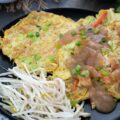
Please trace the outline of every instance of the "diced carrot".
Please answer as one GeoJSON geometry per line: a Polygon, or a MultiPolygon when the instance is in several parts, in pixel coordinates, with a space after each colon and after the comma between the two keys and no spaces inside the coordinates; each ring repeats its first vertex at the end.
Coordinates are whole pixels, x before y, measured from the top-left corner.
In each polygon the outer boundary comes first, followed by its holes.
{"type": "Polygon", "coordinates": [[[92,85],[91,78],[89,77],[80,77],[79,75],[79,80],[81,85],[87,87],[91,86],[92,85]]]}
{"type": "Polygon", "coordinates": [[[99,14],[100,14],[100,16],[92,25],[93,27],[97,27],[98,25],[102,23],[102,22],[105,18],[107,15],[107,11],[105,10],[101,10],[99,14]]]}
{"type": "Polygon", "coordinates": [[[119,68],[120,64],[119,66],[119,62],[118,64],[117,61],[114,59],[113,58],[110,62],[111,64],[111,68],[114,70],[118,68],[119,68]]]}
{"type": "Polygon", "coordinates": [[[110,84],[111,83],[111,79],[110,76],[104,76],[101,78],[105,81],[102,81],[106,84],[110,84]]]}
{"type": "Polygon", "coordinates": [[[73,86],[73,91],[76,91],[78,87],[79,80],[78,79],[74,79],[73,86]]]}

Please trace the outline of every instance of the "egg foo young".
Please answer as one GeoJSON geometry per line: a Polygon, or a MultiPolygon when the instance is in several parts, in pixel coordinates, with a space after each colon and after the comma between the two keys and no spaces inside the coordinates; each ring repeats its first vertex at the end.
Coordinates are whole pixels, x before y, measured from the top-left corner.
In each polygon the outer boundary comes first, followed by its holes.
{"type": "Polygon", "coordinates": [[[67,90],[67,94],[70,99],[73,106],[79,102],[83,100],[90,99],[92,108],[96,108],[100,111],[106,113],[112,111],[115,107],[115,99],[120,99],[120,89],[119,91],[120,83],[119,78],[120,70],[120,54],[119,50],[120,40],[120,14],[116,13],[111,9],[107,10],[101,10],[96,17],[92,16],[88,16],[85,18],[83,18],[76,22],[68,18],[51,13],[43,12],[31,12],[27,17],[22,19],[15,25],[9,29],[5,31],[5,34],[1,41],[1,47],[3,54],[14,60],[17,65],[22,68],[24,63],[32,71],[38,68],[43,68],[50,74],[49,79],[57,77],[64,79],[66,84],[67,90]],[[103,104],[103,106],[100,105],[103,104]]]}
{"type": "Polygon", "coordinates": [[[44,12],[39,12],[33,11],[26,17],[20,20],[17,24],[13,26],[9,29],[5,31],[3,40],[2,41],[2,48],[3,54],[8,56],[9,58],[14,60],[16,64],[20,67],[22,67],[22,64],[20,63],[25,63],[28,67],[31,70],[35,69],[39,67],[43,67],[46,68],[47,71],[52,71],[56,68],[57,64],[54,61],[54,55],[56,52],[57,46],[55,46],[56,41],[58,41],[62,34],[63,34],[69,30],[75,28],[76,28],[77,24],[72,20],[68,18],[66,18],[62,16],[56,15],[52,13],[44,12]]]}

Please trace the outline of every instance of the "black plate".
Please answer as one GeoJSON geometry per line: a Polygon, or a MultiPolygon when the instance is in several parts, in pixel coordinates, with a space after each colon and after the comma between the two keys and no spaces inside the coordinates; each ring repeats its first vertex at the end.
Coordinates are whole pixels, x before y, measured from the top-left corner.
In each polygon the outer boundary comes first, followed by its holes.
{"type": "MultiPolygon", "coordinates": [[[[46,11],[54,13],[65,16],[66,17],[72,18],[72,19],[76,21],[77,20],[81,18],[83,18],[89,15],[95,15],[96,13],[92,11],[77,9],[64,8],[60,8],[58,9],[48,9],[44,11],[46,11]]],[[[89,104],[89,102],[86,102],[85,107],[85,111],[90,112],[92,114],[90,120],[120,120],[120,105],[119,101],[118,103],[115,110],[113,112],[106,114],[101,113],[96,111],[97,110],[92,110],[89,104]]],[[[1,53],[3,52],[0,52],[0,66],[2,66],[3,66],[7,69],[8,68],[12,68],[13,66],[12,62],[5,56],[1,53]]],[[[4,29],[0,31],[0,35],[4,36],[3,35],[3,31],[6,29],[7,29],[13,25],[18,21],[19,21],[20,17],[19,19],[17,19],[12,22],[3,28],[4,29]]],[[[17,119],[12,117],[11,114],[2,108],[0,106],[0,111],[4,114],[8,116],[11,120],[19,120],[17,119]]],[[[0,73],[3,72],[5,72],[3,71],[5,70],[0,67],[0,73]]],[[[25,15],[22,17],[21,17],[22,19],[25,15]]]]}

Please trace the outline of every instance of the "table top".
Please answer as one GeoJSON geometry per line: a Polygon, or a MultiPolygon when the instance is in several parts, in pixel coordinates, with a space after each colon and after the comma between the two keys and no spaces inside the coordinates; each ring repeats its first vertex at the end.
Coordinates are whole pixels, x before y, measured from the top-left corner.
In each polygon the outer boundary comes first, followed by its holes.
{"type": "MultiPolygon", "coordinates": [[[[52,0],[44,0],[46,1],[48,5],[47,7],[50,8],[77,8],[86,9],[94,11],[97,11],[103,8],[112,8],[110,7],[114,8],[116,5],[116,4],[115,0],[109,0],[109,3],[108,0],[60,0],[62,1],[58,3],[54,3],[50,1],[52,0]]],[[[22,11],[18,11],[14,13],[10,12],[12,13],[8,12],[8,13],[3,9],[4,10],[0,10],[0,29],[4,27],[6,25],[11,21],[12,21],[17,18],[18,18],[23,15],[24,15],[24,12],[22,11]]]]}
{"type": "MultiPolygon", "coordinates": [[[[108,0],[60,0],[62,1],[58,3],[54,3],[50,1],[52,0],[44,0],[47,2],[48,6],[48,8],[77,8],[90,10],[95,11],[97,11],[103,8],[112,8],[110,7],[114,8],[116,7],[116,3],[115,0],[109,0],[109,3],[108,0]]],[[[2,9],[1,11],[0,9],[0,29],[1,29],[10,22],[17,18],[19,18],[19,17],[24,15],[25,14],[23,11],[19,11],[12,13],[13,12],[8,12],[8,13],[4,10],[6,9],[2,9]]],[[[1,112],[0,116],[0,120],[9,120],[8,118],[3,115],[2,114],[1,112]]]]}

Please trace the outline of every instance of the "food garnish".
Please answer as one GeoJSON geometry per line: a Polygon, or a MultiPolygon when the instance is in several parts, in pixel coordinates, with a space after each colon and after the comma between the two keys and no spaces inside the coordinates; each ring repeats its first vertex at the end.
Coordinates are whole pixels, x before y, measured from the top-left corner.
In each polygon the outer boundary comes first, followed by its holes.
{"type": "Polygon", "coordinates": [[[93,23],[92,24],[93,27],[97,27],[98,25],[102,23],[102,22],[105,18],[107,15],[107,10],[101,10],[99,13],[99,18],[93,23]]]}

